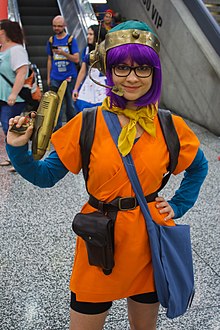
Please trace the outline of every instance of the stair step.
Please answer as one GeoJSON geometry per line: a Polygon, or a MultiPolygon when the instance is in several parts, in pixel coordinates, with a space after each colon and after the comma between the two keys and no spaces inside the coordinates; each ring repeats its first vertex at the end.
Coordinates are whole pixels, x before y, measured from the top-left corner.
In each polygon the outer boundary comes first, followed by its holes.
{"type": "Polygon", "coordinates": [[[33,36],[27,36],[25,37],[26,41],[26,44],[32,46],[32,45],[36,45],[37,47],[37,45],[42,46],[44,45],[46,48],[46,44],[49,37],[49,35],[37,35],[33,36]]]}
{"type": "Polygon", "coordinates": [[[41,17],[48,16],[53,16],[53,17],[60,14],[59,9],[56,7],[51,7],[53,8],[46,6],[48,7],[41,7],[43,6],[35,7],[31,7],[27,6],[29,7],[19,7],[20,16],[28,16],[32,17],[41,16],[41,17]]]}
{"type": "Polygon", "coordinates": [[[30,62],[37,65],[40,72],[44,87],[47,91],[46,76],[47,78],[47,58],[46,45],[49,38],[53,34],[52,23],[53,18],[57,15],[60,15],[59,6],[58,8],[57,0],[18,0],[18,4],[19,12],[21,18],[21,22],[24,30],[25,37],[27,50],[29,55],[30,62]]]}
{"type": "Polygon", "coordinates": [[[22,25],[24,26],[29,25],[35,25],[39,26],[51,25],[52,21],[54,17],[55,16],[45,16],[41,17],[37,16],[29,16],[31,17],[25,16],[21,16],[22,25]]]}
{"type": "Polygon", "coordinates": [[[18,6],[19,8],[23,6],[35,7],[39,6],[44,7],[55,7],[59,6],[57,4],[57,0],[18,0],[18,6]]]}
{"type": "Polygon", "coordinates": [[[46,50],[46,46],[44,45],[45,46],[33,45],[35,46],[31,45],[27,45],[27,49],[29,56],[47,56],[46,50]]]}
{"type": "Polygon", "coordinates": [[[31,62],[32,63],[37,65],[39,69],[42,68],[46,68],[47,64],[47,57],[43,56],[31,56],[29,57],[31,62]]]}
{"type": "Polygon", "coordinates": [[[49,36],[54,34],[53,30],[51,26],[51,25],[46,26],[40,25],[42,26],[30,25],[24,25],[23,28],[25,35],[32,35],[30,36],[39,35],[47,35],[49,39],[49,36]]]}
{"type": "Polygon", "coordinates": [[[45,77],[47,76],[47,70],[44,66],[44,68],[40,68],[42,69],[40,70],[42,75],[45,77]]]}

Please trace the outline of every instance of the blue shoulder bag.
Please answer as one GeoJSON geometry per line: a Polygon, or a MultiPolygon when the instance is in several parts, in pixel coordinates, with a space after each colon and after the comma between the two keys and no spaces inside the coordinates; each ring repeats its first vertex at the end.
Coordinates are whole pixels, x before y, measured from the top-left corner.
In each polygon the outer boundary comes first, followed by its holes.
{"type": "MultiPolygon", "coordinates": [[[[166,313],[167,317],[172,319],[185,313],[190,306],[194,295],[194,280],[192,254],[191,248],[190,229],[189,225],[163,226],[155,223],[150,214],[148,206],[143,192],[130,152],[126,157],[122,157],[123,162],[145,219],[150,243],[155,284],[159,301],[163,307],[167,309],[166,313]]],[[[113,113],[107,111],[103,111],[104,117],[116,146],[121,129],[117,116],[113,113]]]]}

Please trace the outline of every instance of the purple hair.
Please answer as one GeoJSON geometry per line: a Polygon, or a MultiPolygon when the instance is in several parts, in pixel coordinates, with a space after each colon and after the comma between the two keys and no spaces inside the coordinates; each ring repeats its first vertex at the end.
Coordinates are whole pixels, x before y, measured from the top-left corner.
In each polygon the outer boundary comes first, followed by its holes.
{"type": "MultiPolygon", "coordinates": [[[[140,44],[126,44],[110,49],[107,53],[107,70],[106,68],[107,85],[114,86],[112,75],[112,67],[115,65],[124,63],[125,60],[130,59],[133,65],[134,61],[135,62],[140,65],[146,64],[153,67],[153,74],[152,85],[149,91],[135,102],[135,106],[145,106],[149,104],[156,103],[160,98],[161,92],[162,78],[162,74],[160,61],[159,57],[155,51],[150,47],[140,44]]],[[[123,97],[118,96],[111,91],[111,89],[107,89],[107,95],[110,96],[111,104],[112,104],[123,109],[127,107],[126,106],[127,100],[123,97]]]]}

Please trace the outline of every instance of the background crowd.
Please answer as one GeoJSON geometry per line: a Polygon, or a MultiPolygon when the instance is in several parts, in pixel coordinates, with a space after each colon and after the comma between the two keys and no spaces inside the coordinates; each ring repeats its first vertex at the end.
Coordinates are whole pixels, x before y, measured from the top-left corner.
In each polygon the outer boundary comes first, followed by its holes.
{"type": "MultiPolygon", "coordinates": [[[[47,56],[47,88],[57,90],[63,81],[67,80],[67,87],[57,124],[54,131],[58,130],[63,124],[71,119],[85,107],[91,107],[95,105],[100,105],[105,97],[105,88],[93,83],[88,74],[89,69],[88,54],[91,50],[95,49],[95,44],[104,40],[106,33],[112,28],[123,20],[122,16],[118,13],[114,13],[111,9],[104,7],[100,7],[96,8],[94,4],[94,8],[99,24],[88,27],[87,44],[80,57],[80,51],[76,38],[66,32],[67,28],[64,17],[60,16],[54,17],[52,21],[52,27],[54,35],[48,37],[46,48],[47,56]]],[[[8,122],[10,118],[25,112],[29,108],[27,102],[20,95],[21,90],[28,75],[28,70],[31,65],[25,45],[25,38],[24,33],[19,23],[5,19],[0,22],[0,125],[6,137],[8,129],[8,122]]],[[[94,79],[100,83],[105,85],[105,77],[96,69],[92,69],[91,73],[94,79]]],[[[0,166],[10,166],[9,171],[15,172],[8,157],[2,155],[1,159],[0,166]]]]}

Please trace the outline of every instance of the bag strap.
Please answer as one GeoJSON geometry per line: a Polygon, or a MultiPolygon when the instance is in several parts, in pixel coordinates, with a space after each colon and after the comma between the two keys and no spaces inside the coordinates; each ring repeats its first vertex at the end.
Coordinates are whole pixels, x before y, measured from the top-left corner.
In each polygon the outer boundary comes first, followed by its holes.
{"type": "Polygon", "coordinates": [[[82,116],[82,125],[80,135],[80,142],[79,140],[81,150],[82,164],[82,169],[85,182],[87,191],[88,191],[87,186],[88,175],[89,169],[90,155],[93,142],[94,138],[96,122],[97,111],[97,107],[93,107],[91,108],[87,108],[83,109],[82,116]]]}
{"type": "Polygon", "coordinates": [[[6,81],[12,88],[13,86],[13,84],[4,74],[0,73],[0,74],[6,81]]]}
{"type": "MultiPolygon", "coordinates": [[[[153,225],[152,222],[153,221],[151,217],[150,213],[144,194],[138,177],[132,157],[130,153],[127,156],[123,157],[120,152],[119,152],[131,183],[137,199],[140,206],[146,222],[149,232],[153,225]]],[[[103,111],[104,117],[107,125],[117,148],[118,150],[117,144],[119,135],[121,131],[121,128],[117,115],[108,111],[103,111]]]]}
{"type": "Polygon", "coordinates": [[[180,148],[180,144],[179,140],[173,121],[171,113],[169,110],[162,109],[158,109],[158,116],[160,124],[166,143],[169,153],[169,157],[170,159],[169,164],[167,170],[168,171],[165,175],[162,180],[161,186],[158,191],[162,190],[163,188],[167,183],[171,175],[175,169],[177,165],[180,148]]]}
{"type": "MultiPolygon", "coordinates": [[[[69,52],[72,56],[73,53],[72,52],[72,42],[74,38],[73,39],[73,35],[67,35],[69,36],[68,39],[68,44],[69,52]]],[[[75,66],[78,73],[79,73],[79,72],[81,68],[81,66],[80,61],[77,63],[75,63],[75,66]]]]}
{"type": "MultiPolygon", "coordinates": [[[[26,80],[31,77],[32,74],[32,85],[35,81],[35,73],[33,69],[29,66],[28,71],[28,77],[24,80],[26,80]]],[[[0,74],[7,82],[11,87],[13,87],[13,83],[2,73],[0,73],[0,74]]]]}
{"type": "MultiPolygon", "coordinates": [[[[23,89],[22,88],[18,94],[19,96],[27,102],[33,104],[35,107],[36,109],[39,104],[39,102],[35,100],[32,99],[32,98],[30,93],[30,96],[25,93],[26,92],[22,93],[23,89]]],[[[9,85],[13,88],[13,84],[4,74],[0,73],[1,76],[6,80],[9,85]]]]}
{"type": "Polygon", "coordinates": [[[51,56],[53,55],[52,48],[53,43],[54,39],[54,36],[50,36],[48,40],[49,43],[51,56]]]}
{"type": "Polygon", "coordinates": [[[73,36],[71,35],[69,35],[68,40],[68,46],[70,54],[72,54],[72,46],[73,36]]]}

